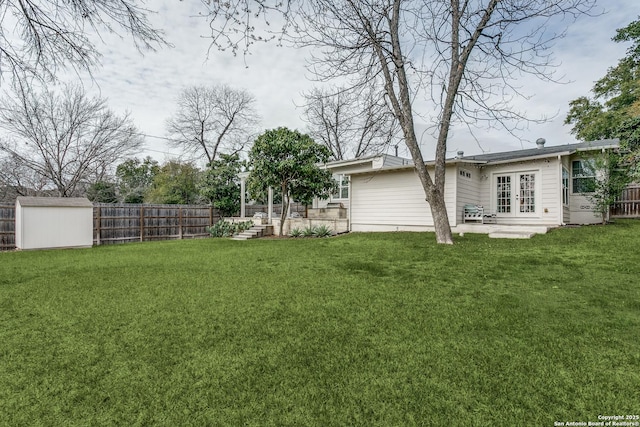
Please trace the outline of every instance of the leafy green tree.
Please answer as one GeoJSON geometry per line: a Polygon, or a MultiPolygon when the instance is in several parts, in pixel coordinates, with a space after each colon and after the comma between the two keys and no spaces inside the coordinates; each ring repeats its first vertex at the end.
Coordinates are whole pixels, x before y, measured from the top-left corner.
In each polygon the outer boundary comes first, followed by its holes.
{"type": "Polygon", "coordinates": [[[295,199],[308,202],[314,197],[329,197],[336,189],[336,183],[330,171],[320,168],[318,164],[327,162],[331,155],[330,151],[324,146],[314,142],[308,135],[282,127],[272,130],[268,130],[257,138],[249,154],[249,166],[251,173],[248,182],[249,191],[254,194],[263,192],[270,187],[280,188],[283,199],[283,206],[280,225],[280,235],[282,235],[284,223],[290,200],[295,199]]]}
{"type": "Polygon", "coordinates": [[[126,203],[144,203],[145,194],[150,188],[153,182],[155,176],[160,170],[157,162],[148,156],[142,160],[135,158],[129,159],[117,166],[116,175],[121,199],[126,203]]]}
{"type": "Polygon", "coordinates": [[[103,181],[99,181],[92,184],[87,188],[86,196],[90,201],[100,203],[118,203],[117,187],[115,183],[103,181]]]}
{"type": "Polygon", "coordinates": [[[200,179],[201,171],[190,163],[175,161],[169,161],[160,167],[158,173],[154,176],[153,183],[151,187],[145,196],[145,202],[149,203],[172,204],[195,204],[201,201],[198,190],[198,186],[200,179]]]}
{"type": "Polygon", "coordinates": [[[208,169],[203,173],[203,177],[199,187],[201,196],[208,201],[216,208],[220,211],[222,216],[231,216],[237,213],[240,208],[240,199],[241,195],[238,175],[241,171],[244,163],[240,159],[239,154],[219,154],[219,160],[215,160],[210,163],[208,169]]]}
{"type": "Polygon", "coordinates": [[[594,140],[612,138],[620,138],[622,146],[632,149],[637,149],[640,131],[640,20],[633,22],[626,27],[618,30],[613,40],[617,42],[632,42],[625,57],[620,60],[616,66],[610,68],[605,76],[596,82],[591,91],[592,97],[583,96],[570,102],[571,107],[565,122],[573,126],[571,131],[578,138],[582,140],[594,140]]]}
{"type": "Polygon", "coordinates": [[[594,205],[596,211],[602,215],[603,224],[607,220],[610,207],[629,183],[640,175],[638,168],[640,157],[640,20],[636,20],[618,31],[613,40],[617,42],[632,42],[625,57],[620,60],[616,66],[609,68],[606,75],[595,83],[591,91],[592,98],[584,96],[570,102],[571,108],[564,123],[573,125],[572,132],[581,140],[592,140],[618,138],[624,153],[609,152],[596,159],[596,168],[600,176],[596,181],[594,192],[588,196],[594,205]]]}
{"type": "Polygon", "coordinates": [[[609,217],[610,208],[623,191],[631,181],[631,175],[629,171],[629,164],[623,156],[611,151],[608,151],[595,158],[594,166],[598,176],[595,181],[593,191],[587,197],[593,203],[595,212],[600,213],[602,220],[605,225],[609,217]]]}

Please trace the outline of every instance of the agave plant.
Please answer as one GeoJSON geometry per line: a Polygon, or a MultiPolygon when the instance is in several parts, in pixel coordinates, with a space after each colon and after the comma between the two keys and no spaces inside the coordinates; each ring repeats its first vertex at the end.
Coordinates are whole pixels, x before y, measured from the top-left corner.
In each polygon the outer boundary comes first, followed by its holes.
{"type": "Polygon", "coordinates": [[[331,236],[332,232],[331,228],[325,225],[321,225],[316,227],[313,229],[313,235],[316,237],[327,237],[331,236]]]}
{"type": "Polygon", "coordinates": [[[315,237],[315,227],[306,227],[302,232],[302,236],[305,237],[315,237]]]}

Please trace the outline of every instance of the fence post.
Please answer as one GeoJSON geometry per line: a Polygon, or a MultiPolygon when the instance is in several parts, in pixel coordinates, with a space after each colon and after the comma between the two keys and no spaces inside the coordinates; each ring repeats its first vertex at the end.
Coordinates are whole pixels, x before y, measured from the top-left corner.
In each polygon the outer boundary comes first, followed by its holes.
{"type": "Polygon", "coordinates": [[[178,208],[179,232],[179,239],[183,239],[182,220],[182,207],[180,207],[178,208]]]}
{"type": "Polygon", "coordinates": [[[98,205],[94,208],[96,208],[96,244],[98,247],[101,243],[101,207],[102,206],[98,205]]]}
{"type": "Polygon", "coordinates": [[[213,206],[210,206],[209,209],[209,227],[212,227],[213,225],[213,206]]]}
{"type": "Polygon", "coordinates": [[[144,240],[144,206],[141,206],[140,211],[140,241],[143,242],[144,240]]]}

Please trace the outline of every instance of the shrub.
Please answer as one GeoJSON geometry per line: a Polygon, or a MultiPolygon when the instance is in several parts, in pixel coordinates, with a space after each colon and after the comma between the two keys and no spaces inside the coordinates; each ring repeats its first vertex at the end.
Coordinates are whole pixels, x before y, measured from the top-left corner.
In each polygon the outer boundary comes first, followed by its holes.
{"type": "Polygon", "coordinates": [[[298,228],[295,228],[290,231],[290,237],[297,238],[302,236],[303,235],[303,231],[302,230],[298,228]]]}
{"type": "Polygon", "coordinates": [[[253,226],[253,221],[246,221],[235,223],[229,222],[224,220],[220,220],[215,224],[207,229],[212,237],[230,237],[241,232],[245,231],[253,226]]]}

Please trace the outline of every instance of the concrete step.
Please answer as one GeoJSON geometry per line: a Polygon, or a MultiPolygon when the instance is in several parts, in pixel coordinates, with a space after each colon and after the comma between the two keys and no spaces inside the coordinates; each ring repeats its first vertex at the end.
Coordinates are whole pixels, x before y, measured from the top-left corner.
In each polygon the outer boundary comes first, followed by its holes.
{"type": "Polygon", "coordinates": [[[273,234],[273,225],[255,225],[247,230],[231,238],[233,240],[245,240],[257,238],[267,236],[273,234]]]}
{"type": "Polygon", "coordinates": [[[518,231],[504,230],[497,230],[488,234],[488,238],[495,238],[516,239],[528,239],[535,235],[535,232],[518,231]]]}

